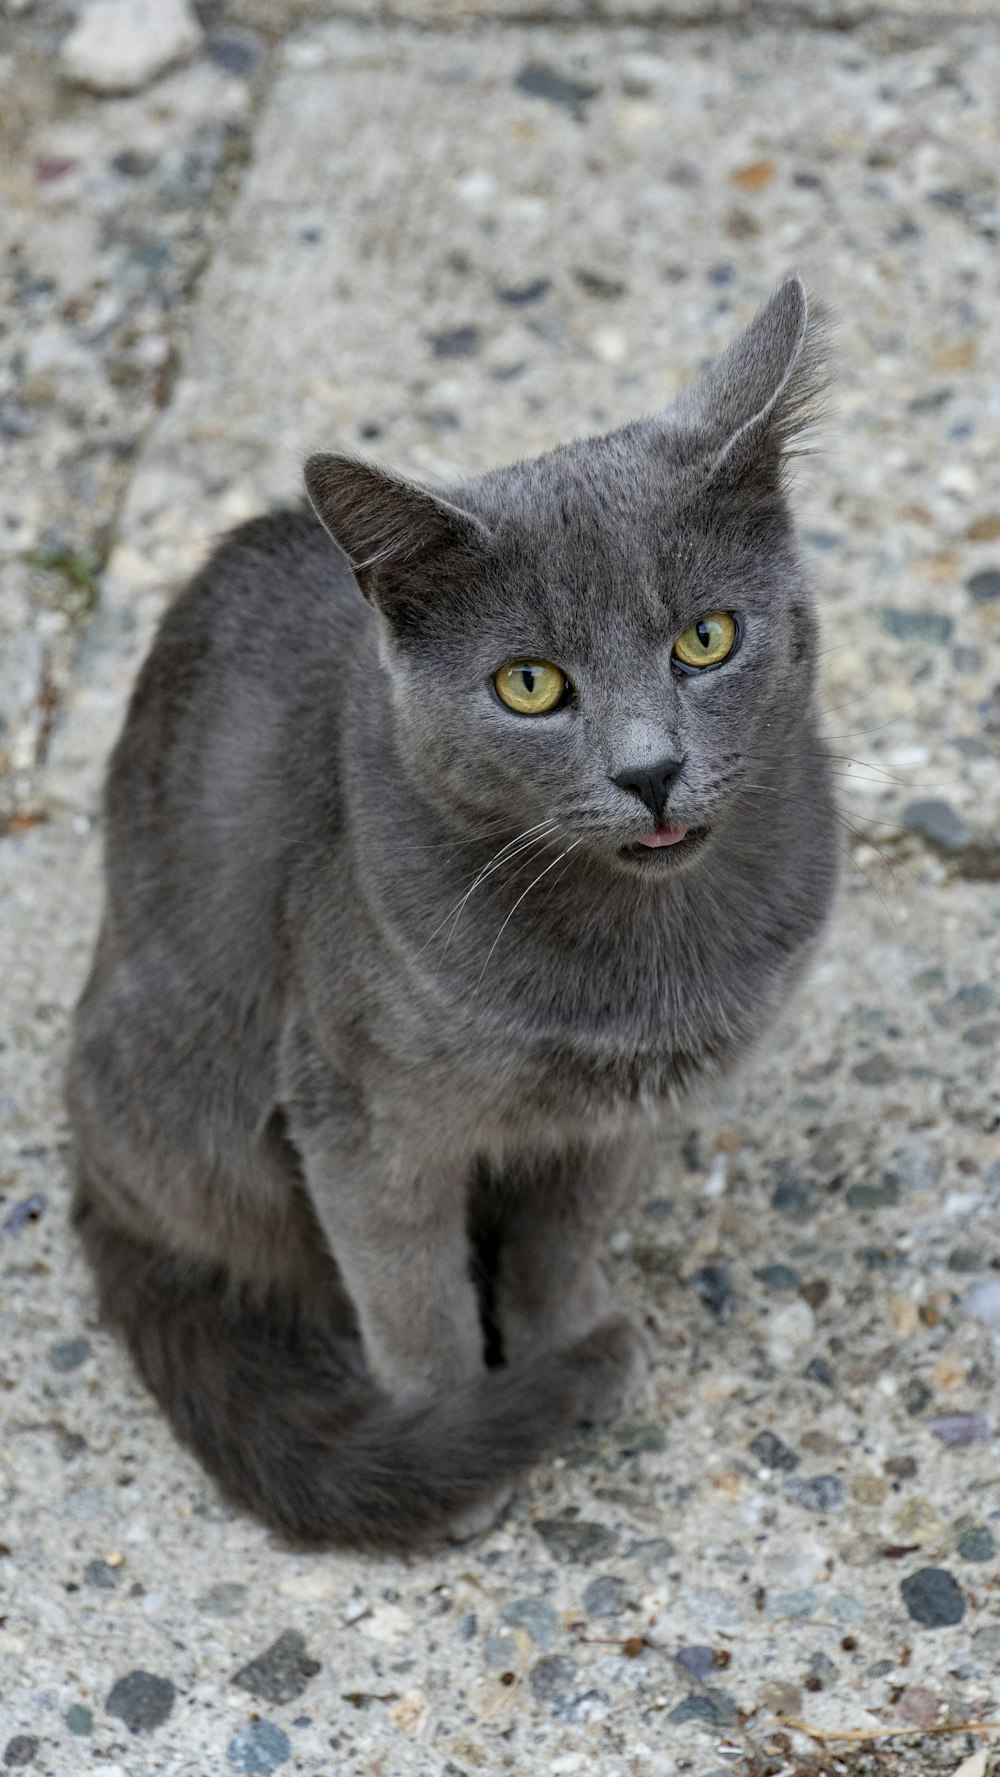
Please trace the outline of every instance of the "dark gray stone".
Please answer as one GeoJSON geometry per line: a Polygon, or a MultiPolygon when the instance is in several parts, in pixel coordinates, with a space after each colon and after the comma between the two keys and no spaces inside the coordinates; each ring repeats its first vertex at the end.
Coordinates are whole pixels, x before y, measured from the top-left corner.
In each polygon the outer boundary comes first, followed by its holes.
{"type": "Polygon", "coordinates": [[[823,1358],[818,1356],[810,1360],[804,1372],[805,1378],[825,1387],[834,1387],[834,1375],[831,1365],[823,1358]]]}
{"type": "Polygon", "coordinates": [[[43,1193],[33,1193],[13,1206],[0,1225],[0,1233],[16,1238],[31,1224],[40,1220],[45,1210],[47,1201],[43,1193]]]}
{"type": "Polygon", "coordinates": [[[616,1427],[615,1433],[616,1441],[621,1449],[629,1454],[648,1452],[660,1452],[666,1449],[667,1441],[663,1428],[657,1425],[626,1421],[616,1427]]]}
{"type": "Polygon", "coordinates": [[[830,1473],[811,1477],[791,1476],[785,1483],[784,1489],[787,1496],[807,1509],[818,1512],[839,1511],[843,1505],[843,1484],[839,1476],[830,1473]]]}
{"type": "Polygon", "coordinates": [[[898,1185],[888,1177],[881,1185],[858,1184],[849,1187],[846,1194],[846,1201],[852,1210],[862,1211],[873,1210],[894,1205],[898,1202],[899,1194],[898,1185]]]}
{"type": "Polygon", "coordinates": [[[284,1731],[268,1720],[258,1719],[252,1721],[232,1738],[227,1749],[227,1760],[231,1768],[247,1777],[267,1777],[291,1756],[291,1743],[284,1731]]]}
{"type": "Polygon", "coordinates": [[[32,1762],[39,1748],[39,1742],[36,1737],[29,1735],[16,1735],[7,1743],[4,1754],[4,1765],[11,1768],[23,1767],[32,1762]]]}
{"type": "Polygon", "coordinates": [[[973,832],[967,821],[945,799],[933,798],[911,802],[903,809],[902,820],[904,828],[919,835],[938,848],[949,853],[963,852],[972,842],[973,832]]]}
{"type": "Polygon", "coordinates": [[[237,1614],[244,1606],[247,1596],[247,1586],[238,1582],[218,1582],[196,1598],[196,1607],[210,1615],[225,1617],[237,1614]]]}
{"type": "Polygon", "coordinates": [[[975,1443],[988,1442],[991,1435],[991,1423],[984,1412],[942,1414],[927,1422],[928,1429],[946,1447],[965,1447],[975,1443]]]}
{"type": "Polygon", "coordinates": [[[545,1650],[551,1648],[557,1640],[559,1629],[559,1615],[552,1605],[541,1599],[512,1600],[501,1612],[501,1621],[510,1626],[524,1629],[538,1648],[545,1650]]]}
{"type": "Polygon", "coordinates": [[[628,1589],[624,1580],[614,1575],[601,1575],[591,1581],[584,1591],[582,1600],[584,1609],[589,1617],[596,1618],[615,1616],[621,1612],[627,1599],[628,1589]]]}
{"type": "Polygon", "coordinates": [[[674,1656],[677,1663],[692,1677],[701,1683],[714,1669],[714,1650],[709,1646],[696,1644],[680,1648],[674,1656]]]}
{"type": "Polygon", "coordinates": [[[818,1679],[824,1685],[831,1683],[838,1677],[838,1669],[834,1662],[822,1651],[816,1651],[810,1657],[808,1664],[810,1675],[818,1679]]]}
{"type": "Polygon", "coordinates": [[[987,568],[976,572],[967,578],[965,585],[975,603],[990,603],[1000,599],[1000,568],[987,568]]]}
{"type": "Polygon", "coordinates": [[[862,1084],[880,1086],[894,1081],[898,1076],[898,1067],[893,1059],[882,1052],[876,1052],[852,1068],[852,1076],[862,1084]]]}
{"type": "Polygon", "coordinates": [[[778,1212],[798,1221],[809,1219],[816,1211],[817,1205],[816,1194],[810,1186],[801,1180],[783,1180],[774,1189],[771,1199],[771,1206],[778,1212]]]}
{"type": "Polygon", "coordinates": [[[562,1654],[549,1654],[534,1663],[529,1672],[529,1686],[536,1699],[550,1702],[562,1700],[574,1686],[578,1677],[577,1669],[572,1659],[562,1654]]]}
{"type": "Polygon", "coordinates": [[[122,1720],[132,1733],[149,1732],[160,1725],[170,1716],[176,1695],[174,1684],[165,1678],[137,1669],[117,1680],[105,1701],[105,1712],[122,1720]]]}
{"type": "Polygon", "coordinates": [[[708,1264],[696,1271],[692,1278],[692,1285],[698,1297],[714,1318],[721,1321],[728,1318],[732,1311],[735,1300],[729,1268],[720,1264],[708,1264]]]}
{"type": "Polygon", "coordinates": [[[955,992],[949,1003],[960,1012],[982,1015],[989,1011],[996,999],[996,993],[987,982],[976,982],[964,985],[955,992]]]}
{"type": "Polygon", "coordinates": [[[0,400],[0,434],[8,438],[17,439],[31,436],[35,428],[35,423],[28,409],[10,397],[0,400]]]}
{"type": "Polygon", "coordinates": [[[86,1564],[83,1575],[85,1583],[95,1588],[109,1591],[116,1589],[120,1585],[122,1576],[120,1569],[113,1567],[102,1559],[93,1559],[86,1564]]]}
{"type": "Polygon", "coordinates": [[[288,1629],[262,1653],[235,1673],[230,1682],[249,1692],[255,1698],[273,1704],[287,1704],[302,1694],[309,1682],[321,1669],[320,1662],[306,1656],[304,1639],[298,1631],[288,1629]]]}
{"type": "Polygon", "coordinates": [[[626,1556],[638,1558],[646,1570],[673,1558],[676,1553],[675,1545],[668,1539],[662,1538],[641,1539],[629,1545],[624,1552],[626,1556]]]}
{"type": "Polygon", "coordinates": [[[89,1736],[93,1728],[93,1716],[91,1710],[81,1704],[75,1703],[70,1706],[66,1712],[65,1719],[66,1726],[71,1733],[78,1736],[89,1736]]]}
{"type": "Polygon", "coordinates": [[[609,278],[602,274],[583,267],[574,269],[573,277],[584,293],[590,296],[606,300],[614,300],[619,298],[625,293],[627,286],[622,280],[609,278]]]}
{"type": "Polygon", "coordinates": [[[598,86],[569,78],[560,74],[548,65],[540,63],[530,63],[521,68],[514,80],[516,88],[532,97],[536,97],[577,110],[595,97],[600,90],[598,86]]]}
{"type": "Polygon", "coordinates": [[[776,1293],[790,1293],[797,1289],[801,1281],[800,1273],[786,1264],[776,1263],[756,1269],[752,1275],[768,1289],[776,1293]]]}
{"type": "Polygon", "coordinates": [[[478,350],[480,338],[479,329],[472,325],[463,325],[440,332],[430,337],[430,342],[434,355],[439,358],[452,359],[475,355],[478,350]]]}
{"type": "Polygon", "coordinates": [[[208,41],[207,49],[210,59],[227,72],[241,78],[249,78],[254,72],[260,60],[263,48],[262,41],[254,32],[237,27],[230,27],[213,35],[208,41]]]}
{"type": "Polygon", "coordinates": [[[897,639],[941,645],[948,642],[953,632],[953,619],[940,613],[892,607],[881,607],[878,614],[884,632],[897,639]]]}
{"type": "Polygon", "coordinates": [[[965,1276],[976,1271],[985,1271],[989,1261],[988,1255],[978,1246],[955,1246],[948,1254],[948,1271],[961,1271],[965,1276]]]}
{"type": "Polygon", "coordinates": [[[617,1546],[617,1534],[603,1525],[586,1519],[552,1518],[535,1521],[535,1530],[542,1538],[550,1552],[558,1560],[569,1564],[576,1563],[587,1565],[610,1556],[617,1546]]]}
{"type": "Polygon", "coordinates": [[[749,1446],[750,1453],[763,1465],[771,1469],[792,1472],[799,1466],[800,1458],[782,1440],[769,1430],[763,1430],[752,1441],[749,1446]]]}
{"type": "Polygon", "coordinates": [[[997,1554],[997,1545],[991,1529],[985,1525],[977,1525],[964,1532],[957,1546],[957,1554],[965,1560],[976,1563],[993,1561],[997,1554]]]}
{"type": "Polygon", "coordinates": [[[516,1636],[509,1629],[486,1636],[482,1655],[487,1668],[492,1671],[501,1672],[518,1667],[519,1649],[516,1636]]]}
{"type": "Polygon", "coordinates": [[[856,1255],[869,1269],[896,1270],[905,1268],[907,1262],[907,1255],[902,1249],[881,1245],[870,1245],[856,1249],[856,1255]]]}
{"type": "Polygon", "coordinates": [[[92,1354],[92,1349],[88,1340],[82,1336],[68,1341],[58,1343],[50,1348],[49,1361],[52,1368],[59,1372],[69,1372],[81,1366],[92,1354]]]}
{"type": "Polygon", "coordinates": [[[679,1725],[689,1722],[699,1722],[712,1726],[719,1726],[734,1719],[737,1713],[737,1707],[733,1699],[725,1692],[712,1690],[698,1694],[692,1694],[684,1698],[668,1715],[667,1720],[679,1725]]]}
{"type": "Polygon", "coordinates": [[[517,307],[528,306],[543,299],[551,288],[551,281],[546,278],[539,278],[525,285],[502,288],[497,292],[500,301],[508,306],[517,307]]]}
{"type": "Polygon", "coordinates": [[[903,1579],[900,1588],[904,1603],[911,1619],[927,1629],[955,1625],[965,1616],[965,1600],[961,1589],[951,1574],[945,1570],[931,1567],[924,1567],[903,1579]]]}
{"type": "Polygon", "coordinates": [[[933,1397],[931,1388],[920,1378],[914,1377],[907,1382],[901,1391],[901,1396],[905,1409],[910,1416],[915,1416],[922,1412],[929,1403],[933,1397]]]}

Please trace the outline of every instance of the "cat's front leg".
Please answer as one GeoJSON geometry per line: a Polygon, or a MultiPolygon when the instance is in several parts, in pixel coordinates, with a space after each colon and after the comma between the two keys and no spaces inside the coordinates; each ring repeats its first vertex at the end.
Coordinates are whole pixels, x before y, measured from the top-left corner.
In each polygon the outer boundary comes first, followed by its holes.
{"type": "Polygon", "coordinates": [[[521,1158],[504,1169],[494,1184],[499,1240],[495,1285],[495,1311],[506,1361],[567,1346],[609,1317],[613,1307],[599,1256],[611,1220],[632,1176],[634,1158],[630,1143],[622,1142],[521,1158]]]}
{"type": "Polygon", "coordinates": [[[484,1369],[483,1331],[471,1271],[466,1221],[467,1165],[445,1155],[423,1153],[384,1120],[347,1116],[342,1109],[318,1119],[290,1113],[290,1130],[303,1161],[306,1187],[357,1314],[367,1368],[375,1382],[396,1401],[419,1401],[474,1377],[484,1369]]]}

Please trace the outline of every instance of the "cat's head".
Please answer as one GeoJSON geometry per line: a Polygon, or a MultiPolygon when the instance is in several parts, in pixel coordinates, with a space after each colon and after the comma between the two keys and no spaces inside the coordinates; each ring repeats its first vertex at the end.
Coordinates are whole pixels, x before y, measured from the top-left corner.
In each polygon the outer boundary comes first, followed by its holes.
{"type": "Polygon", "coordinates": [[[784,284],[701,382],[663,415],[460,484],[442,496],[347,457],[319,455],[306,464],[306,481],[316,512],[351,560],[363,591],[381,616],[382,659],[390,679],[408,768],[436,805],[495,834],[499,817],[514,831],[535,828],[565,846],[579,842],[624,869],[645,873],[681,868],[735,822],[767,819],[767,764],[790,745],[811,704],[816,628],[793,538],[784,489],[784,464],[824,382],[823,326],[797,278],[784,284]]]}

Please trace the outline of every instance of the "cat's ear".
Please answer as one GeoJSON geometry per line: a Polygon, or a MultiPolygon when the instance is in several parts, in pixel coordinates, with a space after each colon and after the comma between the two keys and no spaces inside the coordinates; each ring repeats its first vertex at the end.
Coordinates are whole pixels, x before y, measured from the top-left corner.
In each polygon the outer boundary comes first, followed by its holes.
{"type": "Polygon", "coordinates": [[[710,482],[741,481],[754,475],[773,476],[797,438],[819,418],[820,400],[829,380],[829,321],[823,308],[809,296],[800,278],[791,277],[773,295],[692,392],[681,401],[679,416],[684,430],[689,432],[689,449],[710,482]]]}
{"type": "Polygon", "coordinates": [[[342,455],[315,454],[306,461],[304,474],[307,491],[318,517],[348,557],[364,594],[390,615],[405,582],[407,605],[413,602],[418,574],[447,552],[481,552],[490,534],[478,519],[426,489],[371,464],[342,455]]]}

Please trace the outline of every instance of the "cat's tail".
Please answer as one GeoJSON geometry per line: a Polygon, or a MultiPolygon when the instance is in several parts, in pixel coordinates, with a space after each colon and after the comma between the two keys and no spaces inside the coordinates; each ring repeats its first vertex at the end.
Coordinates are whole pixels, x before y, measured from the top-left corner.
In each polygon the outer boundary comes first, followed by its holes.
{"type": "Polygon", "coordinates": [[[107,1219],[93,1202],[79,1198],[75,1220],[96,1274],[103,1316],[123,1335],[141,1374],[177,1431],[228,1496],[298,1543],[404,1550],[430,1541],[471,1517],[521,1471],[563,1441],[574,1425],[604,1416],[609,1403],[624,1398],[635,1354],[635,1332],[624,1319],[610,1320],[568,1349],[496,1371],[416,1408],[395,1407],[348,1370],[334,1343],[291,1319],[249,1310],[233,1302],[223,1280],[185,1273],[176,1260],[138,1242],[107,1219]]]}

